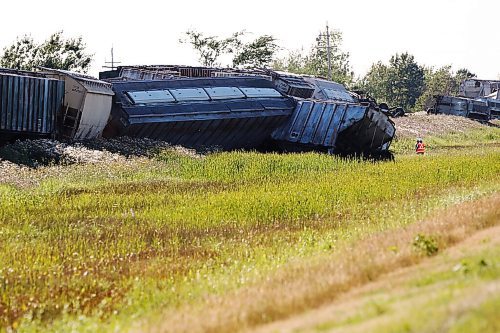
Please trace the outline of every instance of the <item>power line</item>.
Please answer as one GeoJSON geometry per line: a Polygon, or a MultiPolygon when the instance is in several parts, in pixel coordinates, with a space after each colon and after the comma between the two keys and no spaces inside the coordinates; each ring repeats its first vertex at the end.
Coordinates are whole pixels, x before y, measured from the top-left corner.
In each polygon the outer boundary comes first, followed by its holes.
{"type": "MultiPolygon", "coordinates": [[[[331,82],[332,78],[332,74],[331,59],[331,55],[330,36],[330,32],[328,22],[326,25],[326,34],[324,34],[320,33],[319,35],[318,42],[320,42],[322,38],[326,37],[327,43],[326,49],[327,49],[328,72],[328,78],[331,82]]],[[[317,46],[321,48],[321,46],[319,45],[317,46]]]]}

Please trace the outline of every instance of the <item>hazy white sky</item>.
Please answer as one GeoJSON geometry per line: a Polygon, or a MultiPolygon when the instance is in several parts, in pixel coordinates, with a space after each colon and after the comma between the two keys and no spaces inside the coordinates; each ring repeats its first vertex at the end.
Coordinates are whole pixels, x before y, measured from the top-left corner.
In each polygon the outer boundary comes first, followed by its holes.
{"type": "Polygon", "coordinates": [[[113,43],[115,51],[115,58],[125,64],[197,64],[197,57],[188,45],[179,44],[178,40],[187,29],[195,29],[210,34],[224,36],[243,29],[255,35],[272,34],[277,38],[284,51],[309,47],[328,20],[331,27],[340,30],[344,37],[343,49],[351,54],[351,63],[357,76],[364,74],[372,63],[380,60],[386,62],[393,53],[407,51],[414,54],[419,63],[434,66],[452,64],[455,70],[465,66],[483,78],[497,78],[500,73],[500,46],[498,34],[500,6],[500,0],[421,0],[417,1],[401,0],[325,0],[287,1],[253,0],[249,1],[225,0],[196,1],[192,0],[161,1],[143,0],[102,1],[92,0],[79,1],[57,0],[26,0],[10,1],[2,0],[0,4],[0,48],[10,45],[18,35],[31,34],[36,40],[42,40],[57,30],[63,30],[67,36],[83,36],[90,52],[95,54],[92,74],[96,75],[106,60],[110,60],[109,52],[113,43]]]}

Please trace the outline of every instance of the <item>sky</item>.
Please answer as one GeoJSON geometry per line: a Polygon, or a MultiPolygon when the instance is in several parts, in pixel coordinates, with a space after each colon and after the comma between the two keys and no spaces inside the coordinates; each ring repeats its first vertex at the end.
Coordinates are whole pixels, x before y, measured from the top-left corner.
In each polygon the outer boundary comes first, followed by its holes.
{"type": "Polygon", "coordinates": [[[248,32],[248,39],[269,33],[277,38],[281,48],[280,55],[284,56],[290,51],[310,48],[318,34],[328,23],[331,28],[341,31],[343,35],[342,49],[350,54],[350,62],[356,75],[364,75],[373,63],[378,61],[387,62],[394,53],[410,52],[421,65],[438,67],[450,64],[454,70],[465,67],[484,79],[498,79],[500,74],[500,44],[497,36],[500,8],[500,0],[421,0],[417,1],[399,0],[327,0],[287,1],[253,0],[249,1],[225,0],[198,1],[192,0],[163,1],[141,0],[103,1],[31,0],[3,1],[0,7],[2,13],[0,23],[0,49],[12,44],[18,36],[29,34],[37,41],[42,41],[55,31],[63,30],[66,37],[82,36],[90,53],[94,53],[94,62],[90,74],[97,75],[106,61],[110,61],[110,48],[114,47],[115,59],[124,65],[153,64],[169,64],[198,65],[197,55],[188,44],[180,44],[179,40],[186,30],[195,29],[208,35],[227,36],[234,32],[244,30],[248,32]]]}

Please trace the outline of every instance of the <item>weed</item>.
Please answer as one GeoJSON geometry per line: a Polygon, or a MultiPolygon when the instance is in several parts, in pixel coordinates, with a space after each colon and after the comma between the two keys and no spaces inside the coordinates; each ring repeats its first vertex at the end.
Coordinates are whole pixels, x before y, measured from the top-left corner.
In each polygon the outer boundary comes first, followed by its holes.
{"type": "Polygon", "coordinates": [[[416,250],[428,256],[433,256],[437,254],[439,249],[438,246],[436,239],[431,236],[424,235],[422,234],[418,234],[413,241],[412,245],[413,245],[416,250]]]}

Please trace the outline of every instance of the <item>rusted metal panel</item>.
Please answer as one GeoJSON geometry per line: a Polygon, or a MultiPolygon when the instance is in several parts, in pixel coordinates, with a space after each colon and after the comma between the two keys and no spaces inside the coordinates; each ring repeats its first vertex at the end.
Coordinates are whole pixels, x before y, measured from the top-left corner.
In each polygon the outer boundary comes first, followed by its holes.
{"type": "Polygon", "coordinates": [[[48,135],[56,133],[56,120],[61,111],[62,104],[64,96],[64,81],[45,78],[36,73],[26,72],[0,69],[0,131],[6,136],[11,137],[37,135],[48,135]]]}
{"type": "Polygon", "coordinates": [[[117,135],[124,135],[164,140],[168,142],[194,148],[218,147],[224,149],[257,148],[269,138],[272,131],[284,123],[292,114],[295,104],[293,100],[275,92],[271,81],[260,78],[198,78],[157,81],[132,81],[114,82],[113,87],[115,94],[112,112],[112,118],[103,135],[110,137],[117,135]],[[269,93],[272,89],[274,94],[269,93]]]}
{"type": "Polygon", "coordinates": [[[272,138],[278,142],[285,143],[285,147],[291,147],[295,150],[314,148],[339,152],[376,152],[388,148],[387,143],[391,142],[395,133],[394,123],[384,114],[365,105],[343,103],[311,101],[304,100],[298,102],[293,114],[287,123],[273,132],[272,138]]]}

